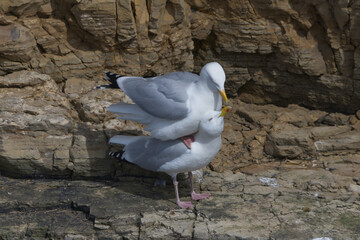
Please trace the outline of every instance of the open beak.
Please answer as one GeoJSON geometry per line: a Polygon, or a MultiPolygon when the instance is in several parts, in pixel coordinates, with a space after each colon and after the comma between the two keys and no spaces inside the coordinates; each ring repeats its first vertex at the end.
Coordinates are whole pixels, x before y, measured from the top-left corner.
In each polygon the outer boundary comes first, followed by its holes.
{"type": "Polygon", "coordinates": [[[221,95],[225,102],[226,104],[228,101],[228,99],[225,92],[225,89],[221,90],[223,91],[218,90],[219,94],[221,95]]]}
{"type": "Polygon", "coordinates": [[[228,113],[230,111],[231,107],[229,106],[227,106],[223,108],[220,115],[218,116],[220,117],[224,117],[226,113],[228,113]]]}

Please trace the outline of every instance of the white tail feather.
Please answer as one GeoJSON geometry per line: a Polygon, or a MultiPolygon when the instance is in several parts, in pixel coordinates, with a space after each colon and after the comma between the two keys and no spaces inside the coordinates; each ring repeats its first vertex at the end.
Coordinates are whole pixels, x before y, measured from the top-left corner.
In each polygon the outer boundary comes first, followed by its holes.
{"type": "Polygon", "coordinates": [[[127,136],[121,135],[117,135],[113,137],[109,140],[110,145],[111,144],[116,144],[125,145],[125,146],[131,142],[137,139],[140,136],[127,136]]]}
{"type": "Polygon", "coordinates": [[[113,104],[107,108],[107,110],[117,114],[119,113],[136,114],[141,110],[139,107],[134,104],[130,104],[119,102],[120,103],[113,104]]]}
{"type": "Polygon", "coordinates": [[[148,114],[142,110],[136,105],[134,104],[120,103],[116,103],[107,108],[107,110],[114,113],[119,115],[119,119],[129,120],[136,121],[143,124],[148,124],[150,120],[152,117],[148,114]]]}

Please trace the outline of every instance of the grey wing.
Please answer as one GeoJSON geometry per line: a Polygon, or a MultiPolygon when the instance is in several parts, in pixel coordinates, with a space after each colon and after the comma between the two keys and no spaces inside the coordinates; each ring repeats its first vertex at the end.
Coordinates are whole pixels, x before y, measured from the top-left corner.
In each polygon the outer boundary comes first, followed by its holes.
{"type": "Polygon", "coordinates": [[[170,161],[177,158],[186,153],[188,149],[186,147],[181,141],[177,140],[166,141],[162,141],[149,137],[143,137],[127,145],[124,149],[125,151],[124,158],[128,161],[148,170],[157,171],[161,166],[170,161]]]}
{"type": "Polygon", "coordinates": [[[125,79],[122,83],[122,90],[141,108],[146,112],[157,117],[173,120],[177,120],[185,118],[189,111],[187,104],[188,97],[187,90],[194,82],[194,74],[183,72],[173,73],[153,78],[146,79],[138,77],[133,77],[125,79]]]}
{"type": "Polygon", "coordinates": [[[155,79],[159,81],[160,81],[163,79],[168,80],[166,79],[171,79],[175,81],[179,81],[189,83],[195,82],[199,81],[199,75],[188,72],[171,72],[173,73],[166,74],[164,75],[151,78],[151,79],[155,79]]]}

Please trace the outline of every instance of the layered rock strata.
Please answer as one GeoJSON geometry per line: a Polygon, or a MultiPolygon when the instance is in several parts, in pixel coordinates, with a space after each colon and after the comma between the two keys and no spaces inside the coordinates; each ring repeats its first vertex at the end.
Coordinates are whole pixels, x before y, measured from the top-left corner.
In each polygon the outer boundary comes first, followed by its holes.
{"type": "Polygon", "coordinates": [[[316,160],[324,156],[338,156],[359,152],[360,53],[359,18],[360,4],[356,1],[280,1],[275,2],[262,0],[240,1],[227,0],[220,3],[215,1],[175,0],[95,0],[89,1],[21,0],[16,1],[1,1],[0,6],[0,95],[2,100],[0,116],[0,166],[2,173],[12,176],[87,177],[111,177],[118,172],[117,162],[106,157],[108,138],[118,133],[145,134],[138,124],[116,120],[114,116],[106,112],[106,107],[115,102],[130,101],[120,90],[106,91],[93,91],[93,86],[104,83],[100,76],[103,70],[111,70],[120,74],[151,76],[178,70],[198,71],[207,61],[218,61],[223,65],[227,75],[226,90],[231,95],[234,108],[232,115],[227,120],[223,138],[224,145],[221,152],[210,166],[215,171],[231,170],[237,171],[254,162],[268,162],[274,159],[316,160]],[[263,105],[271,103],[278,105],[263,105]]]}
{"type": "Polygon", "coordinates": [[[300,104],[308,107],[327,110],[354,113],[359,109],[360,72],[359,47],[360,6],[358,2],[346,0],[334,2],[329,0],[311,1],[284,1],[276,2],[260,0],[242,1],[225,0],[219,3],[211,1],[177,0],[155,0],[151,1],[137,0],[112,0],[74,1],[41,0],[33,1],[24,0],[13,2],[4,1],[0,6],[0,75],[5,75],[12,72],[29,69],[48,74],[60,84],[73,77],[84,77],[90,80],[98,79],[104,69],[112,69],[120,74],[141,75],[149,76],[167,73],[176,70],[198,70],[208,61],[218,61],[224,66],[228,78],[227,89],[231,96],[239,96],[243,101],[255,103],[276,103],[284,106],[290,103],[300,104]]]}

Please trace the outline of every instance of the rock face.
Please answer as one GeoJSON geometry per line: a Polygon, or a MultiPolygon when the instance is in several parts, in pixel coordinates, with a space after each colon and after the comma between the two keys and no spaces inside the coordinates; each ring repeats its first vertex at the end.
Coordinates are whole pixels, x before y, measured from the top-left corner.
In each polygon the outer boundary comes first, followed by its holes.
{"type": "MultiPolygon", "coordinates": [[[[93,90],[94,82],[81,78],[72,77],[67,80],[62,90],[50,76],[32,71],[23,70],[0,77],[0,96],[3,100],[0,113],[0,168],[3,175],[21,177],[67,177],[79,178],[104,177],[108,178],[118,174],[125,175],[147,176],[146,172],[119,164],[113,159],[107,157],[108,146],[107,142],[110,137],[116,134],[146,134],[138,124],[126,121],[116,120],[115,116],[106,111],[106,107],[115,102],[128,102],[132,101],[119,90],[93,90]]],[[[223,133],[223,147],[210,165],[211,170],[222,172],[226,170],[242,171],[252,164],[269,162],[279,159],[308,160],[308,164],[314,163],[323,164],[322,156],[345,156],[360,151],[360,120],[358,115],[347,115],[307,109],[293,104],[286,108],[270,105],[247,104],[239,100],[232,100],[233,110],[226,118],[225,129],[223,133]]]]}
{"type": "Polygon", "coordinates": [[[346,115],[338,113],[329,113],[317,110],[311,110],[295,105],[290,105],[285,108],[272,105],[265,105],[247,104],[239,100],[233,102],[233,108],[228,117],[223,134],[223,146],[214,160],[210,163],[210,167],[216,171],[221,171],[228,170],[239,171],[243,170],[250,164],[273,161],[272,158],[285,160],[290,159],[296,160],[321,161],[323,156],[344,156],[358,152],[360,149],[360,134],[359,130],[360,122],[358,118],[354,115],[346,115]]]}
{"type": "Polygon", "coordinates": [[[204,1],[188,1],[198,11],[207,11],[207,16],[213,19],[213,29],[208,38],[195,40],[195,64],[197,70],[206,61],[212,59],[221,61],[227,70],[228,81],[234,95],[238,95],[244,101],[255,103],[274,103],[284,105],[291,103],[300,103],[306,106],[345,112],[355,112],[359,106],[354,99],[359,99],[359,83],[357,66],[359,46],[356,35],[354,31],[357,27],[359,4],[351,1],[307,1],[303,2],[289,1],[265,1],[261,0],[243,1],[234,1],[228,0],[220,4],[204,1]]]}
{"type": "Polygon", "coordinates": [[[226,88],[233,99],[234,110],[227,122],[223,137],[224,147],[210,166],[213,170],[221,172],[227,170],[239,171],[251,163],[269,162],[273,159],[316,160],[325,155],[351,154],[360,150],[359,102],[360,98],[359,3],[355,1],[306,1],[302,3],[291,1],[237,1],[229,0],[218,2],[210,1],[156,0],[152,1],[134,0],[92,0],[80,1],[21,0],[17,1],[1,1],[0,7],[0,96],[3,101],[0,107],[0,165],[2,173],[11,176],[90,177],[111,177],[120,171],[115,161],[106,157],[108,138],[118,133],[143,134],[140,125],[130,122],[116,120],[106,109],[110,104],[120,101],[131,101],[120,91],[92,90],[93,86],[104,83],[100,73],[106,68],[122,74],[151,76],[177,70],[191,70],[198,72],[205,62],[218,61],[223,65],[227,76],[226,88]],[[274,103],[282,107],[255,104],[274,103]],[[329,113],[325,110],[336,110],[341,113],[329,113]],[[314,111],[297,105],[308,106],[314,111]]]}
{"type": "Polygon", "coordinates": [[[360,37],[359,33],[360,19],[360,4],[356,1],[332,1],[328,0],[297,2],[298,1],[228,0],[219,3],[215,1],[175,0],[155,0],[151,1],[137,0],[91,0],[81,1],[71,0],[61,1],[39,0],[33,1],[19,0],[0,3],[0,75],[5,75],[12,72],[29,69],[48,74],[59,83],[64,82],[73,77],[84,78],[91,80],[98,79],[104,68],[114,70],[121,74],[140,75],[148,76],[166,73],[176,70],[194,70],[198,72],[205,63],[211,61],[218,61],[226,68],[228,92],[234,97],[239,96],[243,101],[255,103],[274,103],[285,106],[291,103],[300,104],[312,108],[350,113],[354,113],[359,109],[360,91],[360,37]]]}
{"type": "Polygon", "coordinates": [[[0,109],[0,165],[1,173],[14,176],[88,177],[108,177],[115,174],[114,161],[106,157],[108,134],[112,131],[120,132],[140,128],[135,125],[122,126],[120,122],[111,120],[110,114],[105,112],[105,108],[110,105],[112,101],[126,100],[120,91],[108,93],[103,92],[103,97],[97,93],[95,98],[91,94],[94,84],[83,79],[82,83],[87,87],[68,90],[71,85],[71,79],[65,87],[65,94],[61,91],[53,79],[47,75],[36,73],[38,72],[24,70],[0,77],[0,96],[3,100],[0,109]],[[78,96],[83,92],[82,99],[78,96]],[[102,124],[98,124],[101,120],[102,124]]]}
{"type": "MultiPolygon", "coordinates": [[[[240,239],[359,239],[360,148],[360,1],[343,0],[339,1],[327,0],[306,1],[232,0],[212,1],[198,0],[2,0],[0,7],[0,239],[240,239]],[[94,86],[105,83],[101,76],[105,69],[124,75],[154,76],[174,71],[192,71],[198,73],[203,65],[211,60],[223,64],[227,76],[226,87],[233,109],[226,117],[221,151],[207,168],[201,170],[204,174],[203,183],[196,184],[197,190],[211,192],[212,198],[197,203],[195,210],[177,210],[172,187],[154,188],[154,178],[168,178],[107,157],[107,152],[114,149],[106,143],[114,134],[145,135],[141,125],[117,119],[105,109],[115,102],[132,102],[121,90],[93,90],[94,86]],[[36,179],[13,179],[7,177],[26,178],[62,178],[62,180],[36,179]]],[[[180,196],[184,199],[188,190],[182,186],[180,196]]],[[[181,174],[178,180],[185,186],[184,178],[181,174]]]]}
{"type": "Polygon", "coordinates": [[[193,66],[193,58],[192,54],[193,46],[189,15],[189,6],[183,1],[153,1],[148,3],[144,1],[110,0],[82,1],[56,1],[40,0],[36,1],[18,1],[0,4],[1,41],[0,48],[0,74],[4,75],[10,72],[25,69],[35,69],[40,72],[49,74],[58,81],[65,81],[71,77],[87,77],[91,79],[98,78],[100,72],[105,68],[113,68],[122,74],[159,74],[174,69],[191,70],[193,66]]]}

